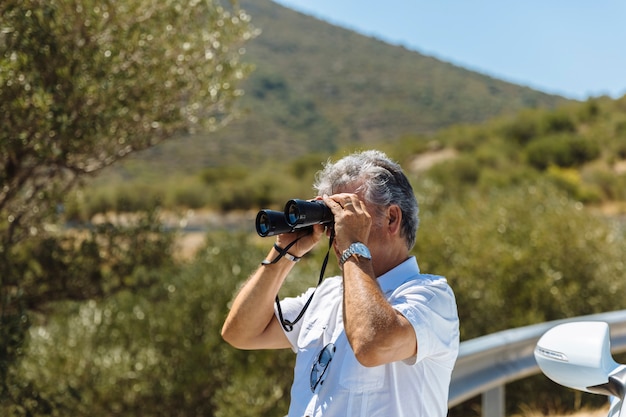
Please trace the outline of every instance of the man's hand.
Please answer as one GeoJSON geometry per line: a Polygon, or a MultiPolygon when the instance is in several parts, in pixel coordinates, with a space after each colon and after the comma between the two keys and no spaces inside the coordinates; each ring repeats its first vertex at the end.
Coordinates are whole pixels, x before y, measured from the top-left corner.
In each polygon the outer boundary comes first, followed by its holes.
{"type": "Polygon", "coordinates": [[[368,243],[372,219],[365,202],[361,200],[357,194],[343,193],[330,196],[324,196],[323,200],[333,213],[335,224],[335,235],[336,249],[341,253],[350,246],[353,242],[361,242],[367,245],[368,243]]]}
{"type": "Polygon", "coordinates": [[[320,240],[324,232],[325,226],[320,224],[316,224],[310,229],[300,230],[296,232],[277,235],[276,243],[280,248],[284,249],[294,241],[299,239],[288,251],[292,256],[300,257],[309,252],[320,240]]]}

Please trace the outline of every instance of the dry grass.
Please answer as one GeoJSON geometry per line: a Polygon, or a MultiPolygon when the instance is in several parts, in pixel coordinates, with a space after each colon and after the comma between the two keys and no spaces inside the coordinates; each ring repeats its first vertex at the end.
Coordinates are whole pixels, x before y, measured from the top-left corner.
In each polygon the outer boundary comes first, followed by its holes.
{"type": "Polygon", "coordinates": [[[199,249],[205,244],[206,232],[191,232],[182,234],[175,244],[175,258],[182,261],[188,261],[193,259],[199,249]]]}

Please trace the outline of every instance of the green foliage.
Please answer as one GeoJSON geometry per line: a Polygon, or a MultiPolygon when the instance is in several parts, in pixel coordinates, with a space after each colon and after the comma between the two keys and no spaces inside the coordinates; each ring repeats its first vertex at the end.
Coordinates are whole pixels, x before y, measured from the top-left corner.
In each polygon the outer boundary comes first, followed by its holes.
{"type": "Polygon", "coordinates": [[[544,136],[552,136],[564,133],[571,134],[576,132],[577,128],[578,117],[587,121],[593,120],[597,113],[597,107],[590,104],[581,108],[578,115],[569,108],[564,106],[552,111],[543,111],[535,109],[525,109],[513,118],[503,123],[499,129],[504,137],[511,139],[520,145],[524,145],[536,138],[544,136]]]}
{"type": "Polygon", "coordinates": [[[238,85],[247,73],[247,67],[240,62],[241,44],[252,36],[248,26],[249,17],[237,9],[228,11],[212,2],[182,1],[154,2],[150,1],[36,0],[7,0],[0,7],[3,28],[0,34],[0,116],[3,128],[0,134],[0,206],[1,218],[12,218],[15,239],[22,223],[37,227],[47,213],[45,207],[56,202],[84,174],[94,172],[138,150],[147,148],[178,133],[194,129],[201,122],[213,131],[230,119],[232,102],[241,94],[238,85]]]}
{"type": "MultiPolygon", "coordinates": [[[[104,296],[117,289],[151,285],[150,273],[138,281],[129,278],[130,273],[147,266],[160,269],[168,258],[166,236],[141,223],[132,233],[95,229],[86,237],[71,234],[52,234],[69,191],[83,178],[139,150],[148,148],[164,140],[200,127],[213,131],[231,119],[233,101],[241,95],[239,85],[250,69],[240,61],[244,41],[252,38],[247,15],[234,6],[229,11],[213,1],[176,1],[9,0],[1,2],[0,59],[0,262],[0,335],[1,369],[0,398],[10,395],[17,404],[22,393],[9,391],[5,383],[18,356],[26,325],[23,319],[27,311],[44,311],[51,302],[66,299],[80,300],[104,296]]],[[[111,200],[102,199],[101,212],[149,210],[161,204],[164,197],[160,190],[133,187],[116,191],[111,200]]],[[[74,220],[90,219],[92,212],[79,204],[70,204],[68,214],[74,220]]],[[[46,404],[46,399],[32,397],[32,401],[46,404]]]]}
{"type": "Polygon", "coordinates": [[[585,174],[586,180],[595,189],[600,191],[597,192],[601,195],[602,201],[611,202],[615,202],[626,201],[626,176],[624,173],[616,174],[615,170],[605,167],[596,167],[588,170],[585,174]]]}
{"type": "MultiPolygon", "coordinates": [[[[31,402],[45,406],[46,401],[37,399],[40,393],[27,383],[23,383],[15,368],[26,351],[23,344],[33,316],[45,319],[55,308],[56,303],[66,300],[80,301],[101,299],[121,291],[149,288],[156,283],[157,270],[166,273],[173,265],[170,251],[173,236],[162,232],[154,212],[144,217],[138,215],[130,225],[121,227],[106,222],[90,230],[77,230],[41,239],[31,239],[27,243],[12,247],[5,258],[0,259],[2,273],[0,309],[2,320],[2,332],[7,336],[2,339],[1,349],[7,354],[0,357],[0,399],[10,408],[19,404],[31,402]]],[[[47,397],[50,392],[41,393],[47,397]]]]}
{"type": "Polygon", "coordinates": [[[332,120],[325,113],[326,105],[320,108],[313,99],[303,94],[291,85],[283,76],[274,73],[268,74],[263,71],[259,71],[258,75],[253,75],[247,87],[251,92],[250,98],[259,107],[257,112],[251,114],[249,118],[263,117],[263,124],[265,128],[274,125],[277,130],[289,132],[290,139],[285,143],[280,144],[282,149],[276,149],[273,153],[271,148],[259,149],[259,144],[263,142],[256,136],[263,135],[262,131],[255,132],[254,140],[250,145],[250,150],[265,153],[269,151],[268,156],[279,154],[300,155],[308,151],[332,153],[337,149],[337,130],[332,120]]]}
{"type": "Polygon", "coordinates": [[[323,168],[323,164],[327,161],[328,155],[321,152],[311,153],[295,159],[289,165],[289,173],[296,178],[304,180],[308,179],[313,179],[316,173],[323,168]]]}
{"type": "MultiPolygon", "coordinates": [[[[31,391],[47,401],[29,402],[0,409],[4,413],[11,412],[16,415],[48,416],[47,406],[61,414],[100,416],[112,415],[175,416],[199,415],[229,417],[240,416],[284,415],[288,405],[294,358],[292,351],[239,351],[228,346],[220,337],[220,329],[228,309],[228,304],[242,281],[266,254],[266,247],[260,249],[244,235],[216,232],[207,236],[206,247],[199,252],[194,262],[175,270],[162,270],[158,277],[158,284],[137,292],[124,291],[101,301],[57,304],[54,314],[45,322],[36,323],[31,329],[27,355],[16,375],[16,385],[22,393],[31,391]]],[[[320,263],[316,257],[303,259],[282,295],[295,295],[314,283],[320,263]]]]}
{"type": "Polygon", "coordinates": [[[527,143],[539,135],[540,131],[539,120],[537,116],[538,112],[535,110],[524,110],[512,120],[507,122],[500,128],[504,137],[509,138],[522,145],[527,143]]]}
{"type": "Polygon", "coordinates": [[[564,108],[545,113],[540,121],[541,131],[542,134],[572,133],[576,132],[576,125],[575,121],[570,113],[565,110],[568,110],[564,108]]]}
{"type": "Polygon", "coordinates": [[[581,173],[575,169],[567,168],[562,168],[555,166],[550,166],[547,171],[547,179],[554,183],[560,189],[566,192],[571,198],[586,204],[601,203],[606,195],[606,190],[602,190],[598,185],[590,183],[583,183],[581,173]]]}
{"type": "Polygon", "coordinates": [[[568,167],[579,166],[596,158],[600,155],[600,149],[598,143],[587,138],[575,135],[564,135],[560,135],[543,137],[535,140],[528,144],[526,151],[529,164],[537,169],[544,170],[552,165],[556,165],[560,167],[568,167]]]}
{"type": "MultiPolygon", "coordinates": [[[[455,195],[475,186],[487,192],[492,187],[506,187],[544,176],[579,201],[596,204],[621,198],[624,179],[619,167],[623,164],[623,136],[616,136],[615,129],[621,122],[621,113],[615,112],[616,102],[595,100],[554,110],[527,110],[516,116],[499,119],[480,125],[461,125],[442,130],[433,135],[405,135],[397,140],[378,146],[411,170],[414,159],[419,156],[438,158],[439,153],[450,154],[441,162],[436,161],[425,173],[417,172],[445,185],[443,192],[449,195],[455,195]],[[577,170],[576,178],[573,182],[569,169],[577,170]],[[573,133],[571,123],[576,123],[573,133]]],[[[209,208],[223,210],[235,208],[256,208],[279,205],[295,195],[309,196],[315,172],[327,158],[364,147],[347,146],[333,154],[318,152],[283,159],[272,157],[260,162],[238,161],[225,166],[219,164],[177,176],[176,180],[162,179],[153,171],[142,171],[133,164],[126,174],[144,183],[159,184],[159,190],[167,189],[170,194],[187,184],[191,189],[189,206],[209,208]],[[192,195],[196,187],[191,187],[198,175],[208,187],[192,195]]],[[[105,189],[123,180],[125,185],[117,185],[122,194],[129,182],[126,177],[119,178],[103,177],[99,188],[105,189]]],[[[174,208],[177,202],[186,205],[181,199],[165,197],[165,207],[174,208]]],[[[111,194],[108,198],[110,208],[117,198],[111,194]]],[[[88,192],[97,195],[98,190],[88,192]]]]}
{"type": "Polygon", "coordinates": [[[256,170],[240,167],[223,170],[224,176],[218,180],[217,178],[222,170],[215,168],[202,171],[203,180],[209,183],[214,177],[207,191],[210,200],[206,205],[211,208],[223,211],[236,210],[252,210],[274,206],[281,206],[288,200],[294,198],[306,198],[311,197],[311,185],[315,172],[321,168],[321,156],[313,155],[295,160],[290,164],[279,164],[275,161],[270,161],[264,166],[256,170]]]}
{"type": "Polygon", "coordinates": [[[241,166],[230,166],[226,167],[214,167],[205,169],[200,172],[200,176],[203,181],[209,185],[215,183],[227,181],[226,182],[243,180],[247,176],[249,175],[249,169],[245,167],[241,166]]]}
{"type": "Polygon", "coordinates": [[[623,259],[626,259],[626,236],[624,229],[586,212],[582,205],[548,184],[529,184],[512,189],[496,190],[488,194],[470,193],[456,201],[450,200],[435,211],[422,207],[422,224],[415,251],[423,270],[448,276],[457,293],[463,340],[514,327],[626,307],[622,296],[625,290],[623,259]]]}
{"type": "Polygon", "coordinates": [[[0,278],[0,316],[0,346],[0,405],[5,396],[9,381],[13,372],[12,365],[22,357],[23,353],[23,348],[30,323],[29,317],[24,303],[16,292],[17,288],[3,284],[4,280],[0,278]]]}
{"type": "Polygon", "coordinates": [[[476,184],[480,174],[481,169],[476,159],[467,156],[463,156],[458,158],[438,164],[430,170],[429,175],[433,178],[454,188],[456,181],[457,191],[463,188],[476,184]]]}
{"type": "Polygon", "coordinates": [[[3,278],[3,286],[10,288],[19,288],[22,293],[20,298],[30,310],[45,310],[49,303],[65,299],[80,300],[102,297],[125,288],[143,287],[150,285],[150,275],[142,276],[142,281],[137,281],[130,277],[136,272],[148,266],[156,270],[167,267],[171,262],[169,254],[173,239],[172,235],[162,231],[155,211],[146,215],[135,214],[132,219],[119,218],[119,222],[128,224],[121,226],[110,222],[94,225],[88,230],[79,228],[56,235],[51,235],[41,239],[32,239],[26,244],[14,247],[9,253],[11,258],[3,260],[2,266],[3,270],[13,272],[3,278]]]}

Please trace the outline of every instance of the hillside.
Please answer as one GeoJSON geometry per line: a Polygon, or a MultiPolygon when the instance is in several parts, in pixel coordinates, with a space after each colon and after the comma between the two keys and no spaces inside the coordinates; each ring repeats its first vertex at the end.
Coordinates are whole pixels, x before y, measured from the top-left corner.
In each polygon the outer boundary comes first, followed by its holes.
{"type": "Polygon", "coordinates": [[[316,151],[328,154],[341,147],[394,141],[406,134],[429,133],[454,124],[481,122],[497,115],[510,114],[524,108],[553,108],[565,103],[566,99],[491,78],[407,49],[358,34],[299,13],[268,0],[242,0],[241,5],[252,17],[252,24],[262,32],[259,36],[247,44],[245,58],[257,68],[243,86],[246,93],[238,105],[242,115],[225,129],[214,134],[188,137],[166,143],[141,155],[141,159],[161,170],[194,172],[202,168],[238,164],[254,165],[273,158],[282,160],[316,151]]]}

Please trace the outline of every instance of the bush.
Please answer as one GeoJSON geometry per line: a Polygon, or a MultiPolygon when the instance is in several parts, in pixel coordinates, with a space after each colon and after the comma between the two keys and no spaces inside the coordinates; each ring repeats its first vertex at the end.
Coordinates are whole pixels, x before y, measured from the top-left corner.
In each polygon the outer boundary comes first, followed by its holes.
{"type": "Polygon", "coordinates": [[[420,233],[415,250],[423,270],[448,276],[457,294],[463,340],[514,327],[585,314],[589,314],[626,307],[622,294],[626,289],[623,260],[626,256],[626,244],[624,232],[602,218],[595,217],[582,209],[582,205],[549,184],[527,184],[516,189],[495,190],[490,194],[471,193],[465,198],[445,203],[434,213],[423,207],[420,233]]]}
{"type": "Polygon", "coordinates": [[[477,160],[469,156],[463,156],[461,157],[445,161],[437,164],[427,172],[427,177],[439,184],[444,185],[444,195],[449,196],[457,195],[477,183],[480,176],[481,170],[477,160]]]}
{"type": "Polygon", "coordinates": [[[585,175],[587,181],[600,190],[605,200],[610,201],[622,201],[626,200],[626,173],[619,174],[611,169],[607,169],[595,168],[585,175]]]}
{"type": "Polygon", "coordinates": [[[540,133],[540,127],[537,110],[525,110],[512,120],[505,123],[503,125],[500,129],[501,133],[505,138],[510,139],[521,145],[525,144],[537,137],[540,133]]]}
{"type": "MultiPolygon", "coordinates": [[[[193,262],[176,270],[163,269],[157,277],[157,284],[137,291],[125,291],[105,300],[57,304],[52,314],[32,327],[26,356],[16,376],[21,386],[27,387],[42,400],[28,409],[32,416],[57,415],[87,415],[95,417],[117,415],[165,416],[216,416],[225,417],[244,416],[285,415],[287,410],[295,356],[290,350],[274,351],[243,351],[232,348],[221,339],[220,330],[231,300],[240,284],[265,256],[272,242],[267,240],[261,249],[250,242],[248,236],[214,231],[207,236],[207,243],[193,262]]],[[[301,260],[281,292],[281,296],[298,294],[316,283],[320,264],[319,256],[325,249],[301,260]]],[[[10,415],[6,409],[0,406],[0,415],[10,415]]]]}
{"type": "Polygon", "coordinates": [[[211,202],[207,186],[194,178],[191,180],[183,180],[168,185],[166,193],[165,206],[170,209],[188,208],[189,209],[199,209],[208,206],[211,202]]]}
{"type": "Polygon", "coordinates": [[[547,179],[554,183],[558,188],[566,192],[570,198],[586,203],[596,203],[601,202],[603,198],[603,194],[601,189],[593,184],[587,184],[583,182],[580,172],[577,170],[569,168],[560,168],[556,166],[550,166],[547,171],[547,179]]]}
{"type": "Polygon", "coordinates": [[[516,167],[510,167],[506,169],[502,166],[493,167],[488,167],[481,170],[479,180],[477,186],[477,191],[479,192],[488,194],[496,189],[504,189],[510,187],[514,187],[521,186],[539,176],[537,172],[521,165],[516,167]]]}
{"type": "MultiPolygon", "coordinates": [[[[422,272],[446,275],[456,294],[463,341],[502,330],[553,320],[626,308],[623,295],[626,290],[624,258],[626,260],[626,235],[624,227],[593,215],[583,209],[583,205],[549,183],[526,183],[513,187],[461,193],[458,198],[429,198],[432,188],[418,187],[418,194],[426,193],[422,201],[420,230],[414,252],[418,258],[422,272]]],[[[517,413],[524,404],[542,405],[571,411],[579,405],[571,390],[559,389],[543,376],[520,380],[506,389],[507,416],[517,413]]],[[[481,415],[475,412],[476,403],[469,402],[450,411],[450,416],[481,415]]],[[[598,405],[598,396],[584,397],[584,403],[598,405]]]]}
{"type": "Polygon", "coordinates": [[[529,143],[526,148],[527,159],[529,164],[539,170],[544,170],[551,165],[556,165],[562,167],[568,167],[579,166],[596,158],[600,155],[600,149],[597,142],[588,140],[582,136],[560,135],[548,136],[537,139],[529,143]]]}
{"type": "Polygon", "coordinates": [[[557,110],[544,114],[540,121],[540,129],[543,134],[568,133],[572,133],[576,131],[576,124],[573,117],[568,113],[566,108],[557,110]]]}

